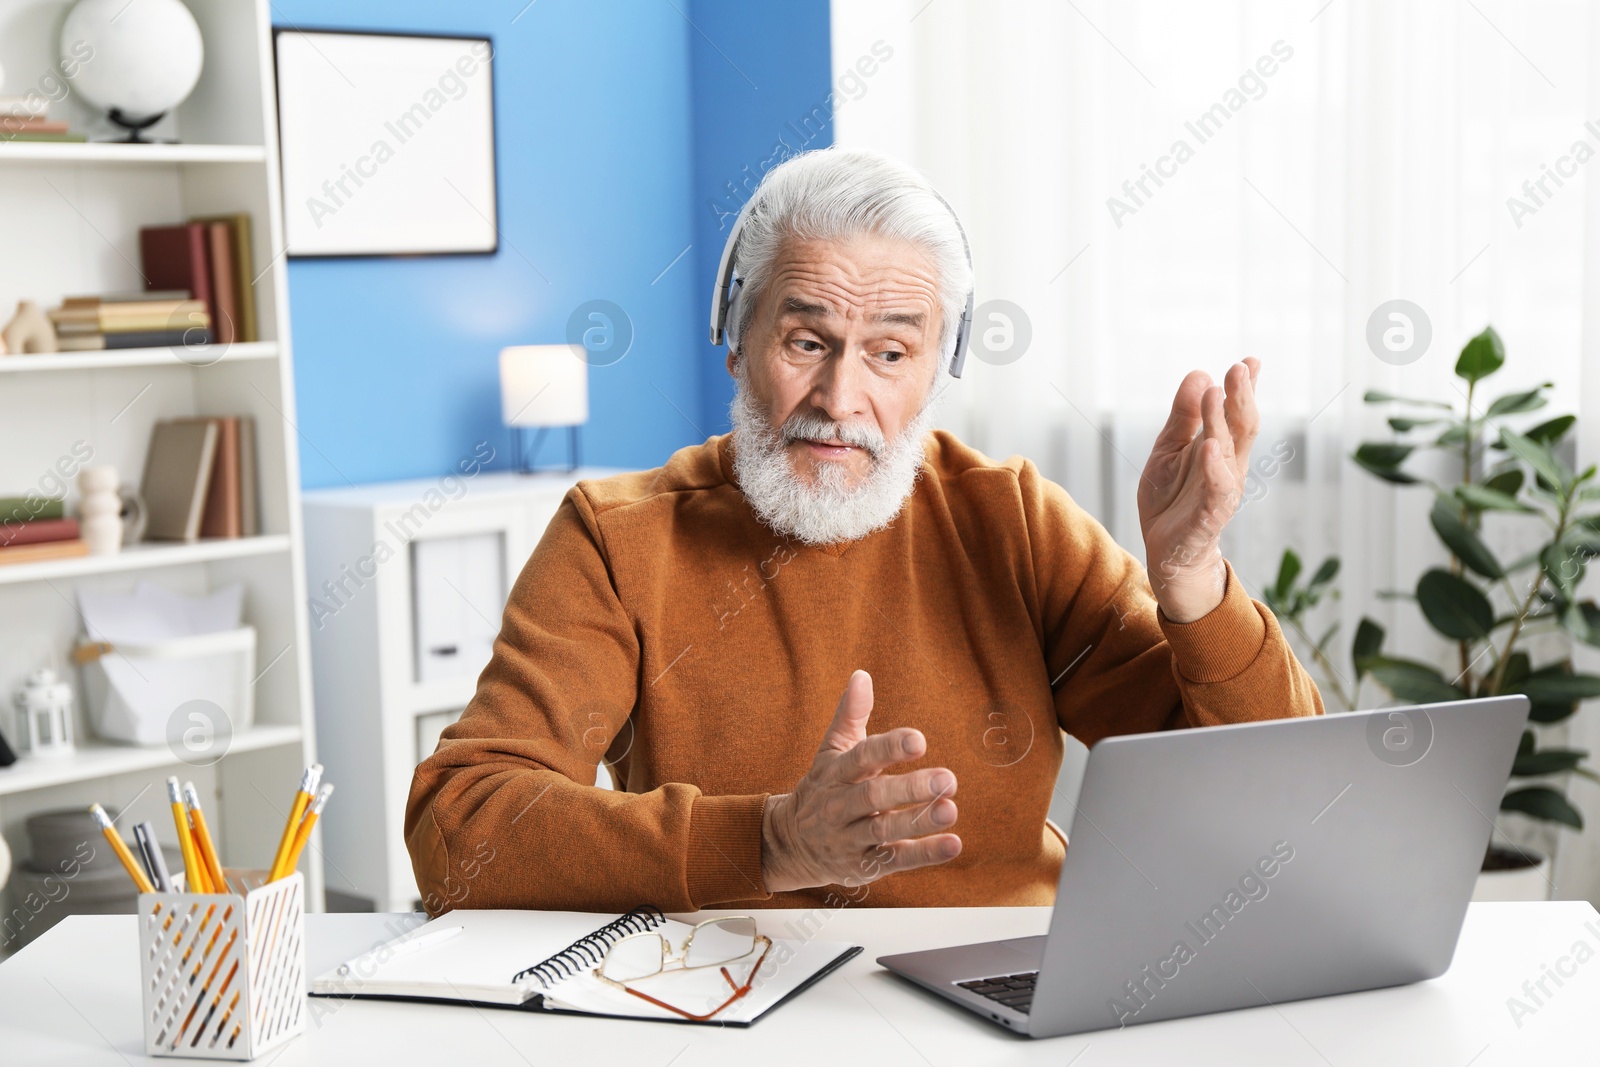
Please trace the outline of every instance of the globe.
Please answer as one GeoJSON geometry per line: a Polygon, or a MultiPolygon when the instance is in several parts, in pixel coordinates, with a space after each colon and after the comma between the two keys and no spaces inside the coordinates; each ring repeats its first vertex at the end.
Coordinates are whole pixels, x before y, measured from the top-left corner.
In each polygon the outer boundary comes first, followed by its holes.
{"type": "Polygon", "coordinates": [[[89,103],[107,112],[111,121],[131,131],[128,140],[140,141],[139,133],[188,97],[201,75],[204,50],[200,30],[191,12],[180,0],[79,0],[68,14],[61,28],[60,45],[63,63],[72,62],[78,69],[71,86],[89,103]]]}

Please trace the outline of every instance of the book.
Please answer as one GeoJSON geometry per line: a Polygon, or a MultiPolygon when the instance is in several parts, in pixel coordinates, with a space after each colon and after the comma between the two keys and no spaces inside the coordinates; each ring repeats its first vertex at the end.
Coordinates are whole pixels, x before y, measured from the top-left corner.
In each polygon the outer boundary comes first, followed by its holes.
{"type": "Polygon", "coordinates": [[[141,303],[103,303],[98,308],[97,325],[104,332],[118,332],[202,328],[210,328],[209,314],[205,303],[194,300],[177,301],[153,301],[141,303]]]}
{"type": "Polygon", "coordinates": [[[38,133],[24,132],[22,133],[0,133],[0,142],[7,141],[30,142],[70,142],[81,143],[87,141],[87,136],[83,133],[38,133]]]}
{"type": "Polygon", "coordinates": [[[189,223],[169,226],[145,227],[140,229],[140,254],[148,290],[187,289],[193,298],[205,304],[211,324],[219,321],[218,308],[212,286],[209,255],[210,235],[206,223],[189,223]]]}
{"type": "Polygon", "coordinates": [[[74,518],[55,518],[51,519],[33,519],[20,522],[0,520],[0,547],[78,539],[80,535],[79,521],[74,518]]]}
{"type": "Polygon", "coordinates": [[[88,544],[82,540],[70,540],[17,545],[0,548],[0,565],[79,557],[88,555],[88,544]]]}
{"type": "Polygon", "coordinates": [[[0,94],[0,114],[24,117],[45,117],[48,111],[49,99],[39,94],[34,93],[26,95],[0,94]]]}
{"type": "MultiPolygon", "coordinates": [[[[395,941],[353,959],[312,981],[311,995],[436,1001],[490,1007],[679,1022],[692,1021],[600,980],[592,973],[611,944],[631,934],[655,931],[679,949],[693,927],[665,916],[656,908],[640,907],[620,916],[598,916],[592,913],[465,909],[448,912],[395,941]]],[[[750,992],[705,1022],[709,1025],[746,1027],[859,954],[861,947],[839,942],[773,939],[765,963],[756,972],[750,992]]],[[[725,1000],[731,987],[718,966],[656,976],[636,983],[640,991],[691,1010],[706,1011],[725,1000]]],[[[727,966],[742,983],[756,961],[755,955],[727,966]]]]}
{"type": "Polygon", "coordinates": [[[210,223],[226,223],[230,227],[232,252],[234,263],[234,296],[236,308],[236,339],[240,342],[254,342],[260,339],[256,305],[253,292],[254,266],[251,216],[246,211],[227,215],[197,217],[190,221],[210,223]]]}
{"type": "Polygon", "coordinates": [[[0,496],[0,522],[10,522],[47,519],[60,519],[65,516],[64,498],[33,496],[0,496]]]}
{"type": "Polygon", "coordinates": [[[199,536],[203,538],[236,538],[241,536],[239,418],[230,417],[197,417],[174,420],[186,422],[209,422],[217,428],[216,451],[206,495],[199,536]]]}
{"type": "Polygon", "coordinates": [[[240,536],[250,537],[260,535],[259,488],[256,451],[255,424],[252,416],[238,416],[238,435],[240,522],[240,536]]]}
{"type": "Polygon", "coordinates": [[[209,330],[198,327],[186,329],[151,331],[136,331],[116,333],[101,333],[104,349],[120,349],[154,347],[190,347],[211,343],[212,339],[209,330]]]}
{"type": "Polygon", "coordinates": [[[191,421],[161,420],[153,427],[141,484],[141,494],[147,510],[146,538],[152,540],[196,541],[198,537],[203,516],[205,499],[216,454],[218,427],[210,420],[191,421]]]}
{"type": "Polygon", "coordinates": [[[5,115],[0,113],[0,132],[9,133],[36,133],[63,134],[68,132],[68,124],[64,121],[52,121],[42,117],[5,115]]]}
{"type": "Polygon", "coordinates": [[[216,343],[229,344],[237,341],[235,288],[236,282],[231,227],[225,222],[203,222],[207,229],[209,242],[208,259],[210,267],[213,301],[210,325],[216,343]]]}
{"type": "Polygon", "coordinates": [[[73,296],[64,298],[62,308],[88,307],[97,308],[102,304],[117,304],[159,301],[184,301],[193,298],[189,289],[156,289],[150,290],[123,291],[101,294],[73,296]]]}

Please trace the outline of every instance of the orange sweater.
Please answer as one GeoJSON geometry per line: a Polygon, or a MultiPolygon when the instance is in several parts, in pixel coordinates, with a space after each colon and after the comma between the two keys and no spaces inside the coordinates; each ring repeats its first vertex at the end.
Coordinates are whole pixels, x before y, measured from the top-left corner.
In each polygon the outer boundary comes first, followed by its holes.
{"type": "Polygon", "coordinates": [[[781,539],[759,522],[734,484],[728,436],[678,451],[662,469],[582,483],[568,494],[511,591],[494,653],[464,714],[416,771],[407,807],[405,834],[426,909],[519,907],[620,912],[644,901],[666,909],[839,906],[841,899],[878,906],[1037,905],[1051,903],[1065,845],[1045,822],[1062,753],[1061,729],[1090,745],[1108,735],[1322,712],[1321,699],[1267,610],[1248,598],[1230,568],[1223,603],[1202,619],[1178,625],[1160,616],[1142,566],[1028,460],[992,461],[942,431],[931,436],[921,479],[892,526],[854,543],[820,549],[781,539]],[[913,725],[928,737],[923,766],[948,766],[957,776],[961,856],[945,865],[891,875],[869,886],[767,894],[761,880],[761,818],[767,795],[789,791],[807,771],[852,670],[870,672],[876,698],[868,732],[913,725]],[[613,766],[622,791],[592,786],[601,759],[613,766]]]}

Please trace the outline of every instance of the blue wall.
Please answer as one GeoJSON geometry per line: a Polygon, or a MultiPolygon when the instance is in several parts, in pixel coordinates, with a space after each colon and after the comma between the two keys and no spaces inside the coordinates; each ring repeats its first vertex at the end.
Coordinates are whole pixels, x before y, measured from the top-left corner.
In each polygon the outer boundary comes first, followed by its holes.
{"type": "MultiPolygon", "coordinates": [[[[501,452],[492,467],[510,466],[509,435],[500,422],[496,356],[505,344],[560,342],[573,309],[594,298],[614,301],[632,318],[633,348],[618,364],[590,369],[591,420],[582,432],[585,462],[621,466],[656,466],[673,450],[722,429],[728,392],[719,359],[705,340],[706,303],[726,227],[707,204],[748,166],[757,174],[785,127],[827,100],[829,73],[827,0],[758,5],[706,0],[539,0],[521,11],[521,2],[390,0],[275,0],[272,19],[283,26],[484,34],[494,38],[501,249],[495,256],[291,261],[289,270],[303,487],[433,476],[447,471],[485,438],[501,452]]],[[[831,127],[813,135],[809,148],[831,142],[831,127]]]]}

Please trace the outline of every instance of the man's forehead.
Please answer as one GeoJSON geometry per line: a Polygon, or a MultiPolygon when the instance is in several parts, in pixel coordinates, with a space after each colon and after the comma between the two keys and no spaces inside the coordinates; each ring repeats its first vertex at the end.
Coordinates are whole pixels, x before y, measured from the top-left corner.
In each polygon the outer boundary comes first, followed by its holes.
{"type": "MultiPolygon", "coordinates": [[[[867,321],[921,328],[927,321],[927,315],[904,299],[905,294],[877,292],[869,295],[865,303],[867,321]]],[[[791,293],[780,298],[779,311],[781,315],[806,319],[825,320],[839,317],[839,312],[831,301],[819,300],[812,296],[791,293]]]]}

